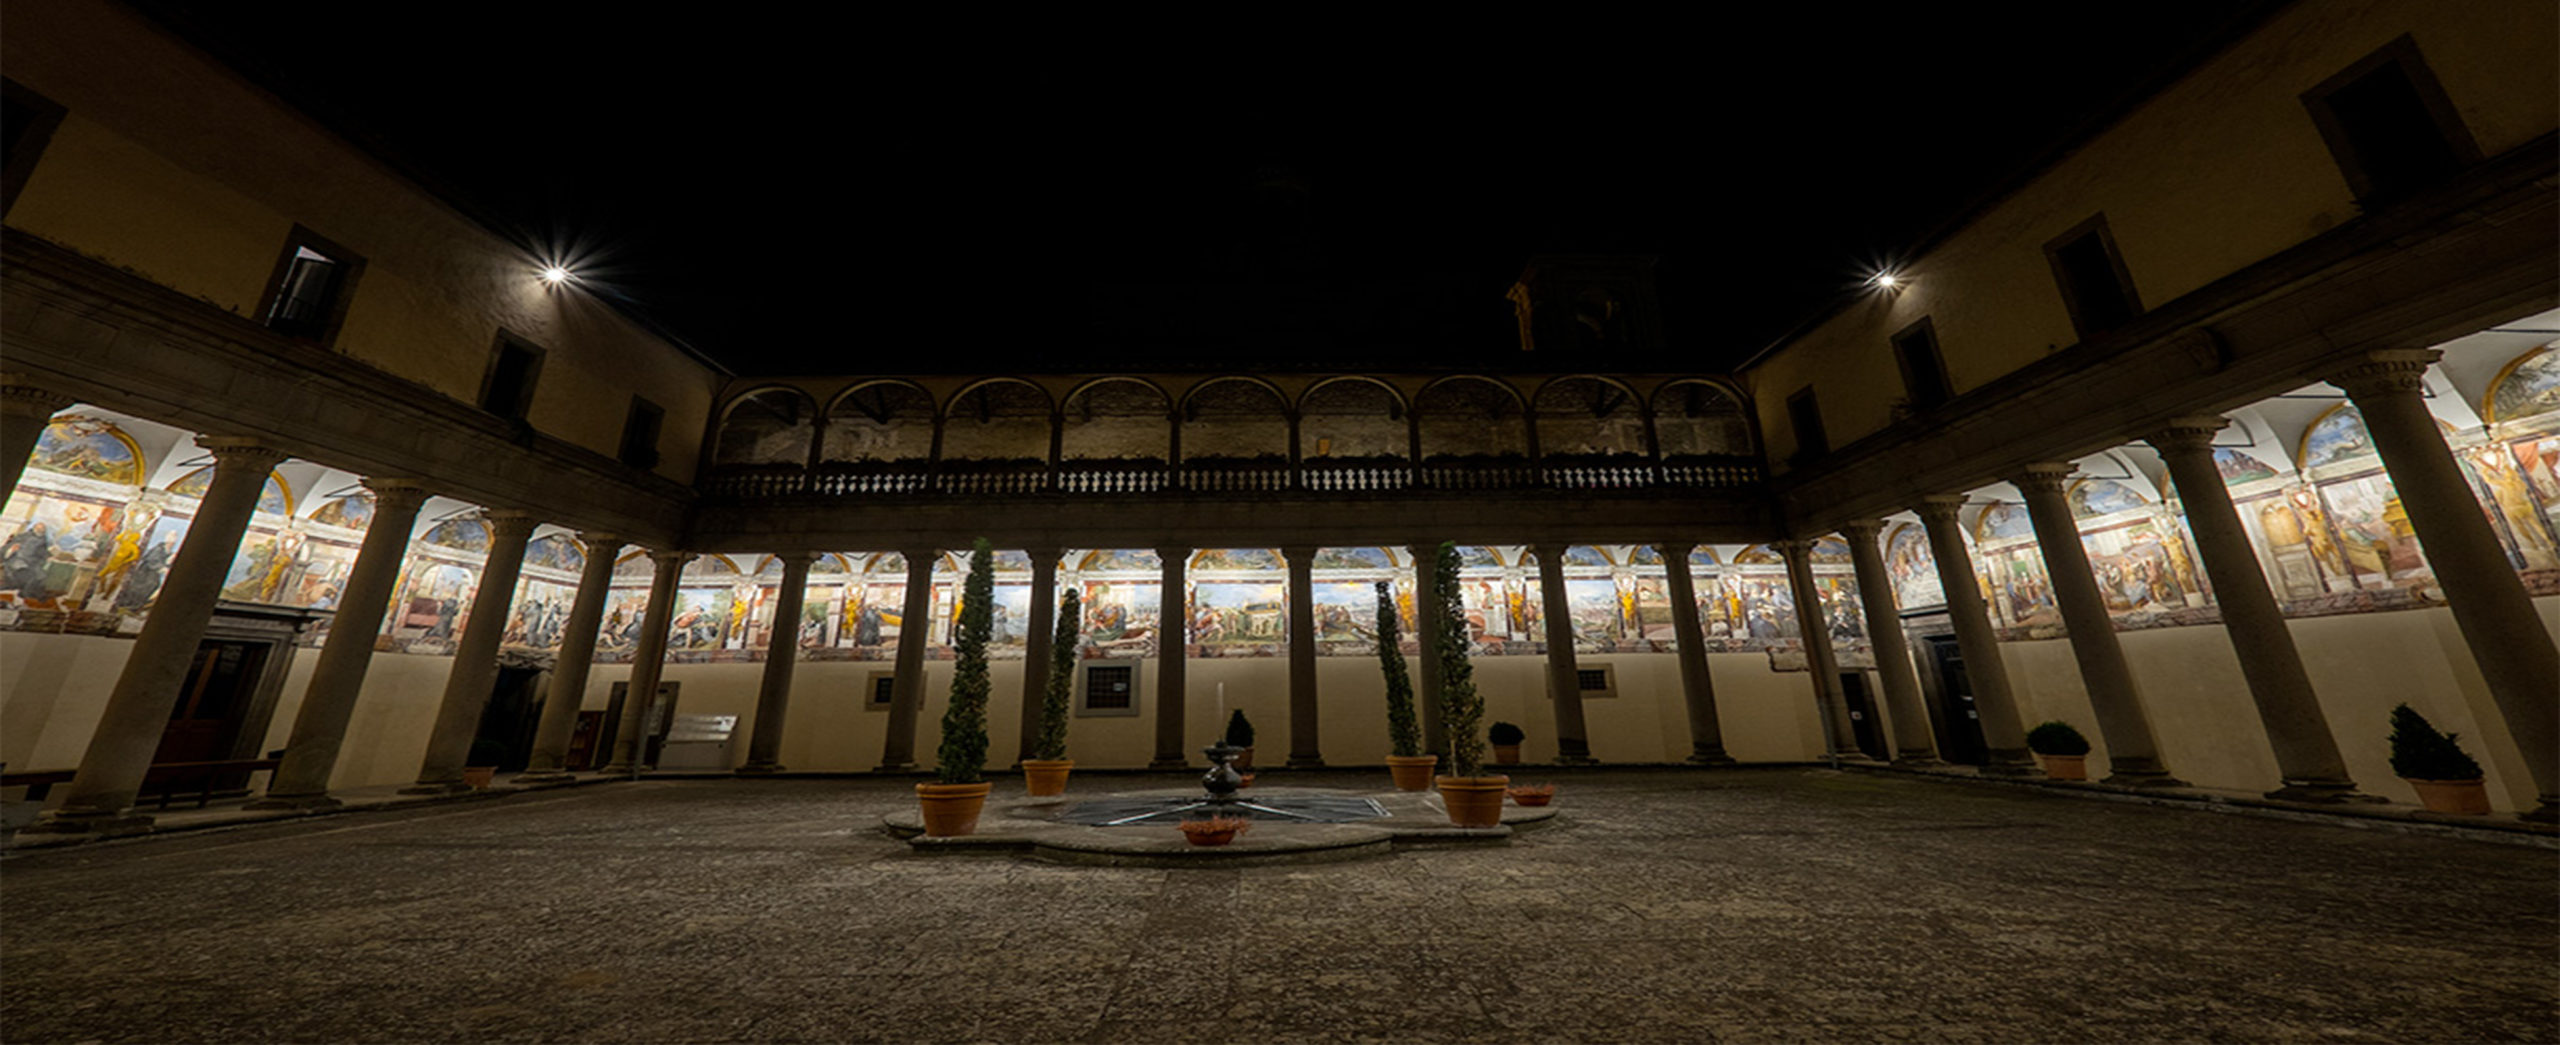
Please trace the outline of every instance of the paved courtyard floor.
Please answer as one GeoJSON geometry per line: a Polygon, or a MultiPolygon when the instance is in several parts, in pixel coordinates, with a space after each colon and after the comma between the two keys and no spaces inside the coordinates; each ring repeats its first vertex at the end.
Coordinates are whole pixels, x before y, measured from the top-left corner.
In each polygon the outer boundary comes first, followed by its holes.
{"type": "MultiPolygon", "coordinates": [[[[880,815],[914,802],[908,783],[891,780],[651,781],[10,855],[0,873],[0,1040],[45,1041],[1026,1041],[2556,1041],[2560,1032],[2560,855],[2548,849],[2095,801],[2031,791],[1810,768],[1704,772],[1619,770],[1562,775],[1559,819],[1499,847],[1410,850],[1360,863],[1213,870],[1058,867],[1000,857],[922,856],[878,830],[880,815]]],[[[1292,784],[1379,787],[1375,773],[1293,774],[1292,784]]],[[[1149,778],[1092,778],[1079,791],[1161,784],[1149,778]]]]}

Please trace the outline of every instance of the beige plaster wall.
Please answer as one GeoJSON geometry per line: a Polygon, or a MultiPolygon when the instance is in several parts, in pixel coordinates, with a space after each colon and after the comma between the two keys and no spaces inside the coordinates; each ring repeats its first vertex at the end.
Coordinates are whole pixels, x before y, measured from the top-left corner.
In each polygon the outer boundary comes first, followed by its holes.
{"type": "Polygon", "coordinates": [[[0,633],[0,762],[21,770],[76,768],[103,713],[105,704],[132,646],[127,640],[12,631],[0,633]]]}
{"type": "Polygon", "coordinates": [[[2428,0],[2326,0],[2291,5],[2249,38],[2189,74],[1905,267],[1909,285],[1898,294],[1866,296],[1748,372],[1773,466],[1779,466],[1798,444],[1785,415],[1785,397],[1812,383],[1831,444],[1840,446],[1889,424],[1893,403],[1907,395],[1888,338],[1925,315],[1932,319],[1954,392],[1962,393],[2079,341],[2042,245],[2103,211],[2143,306],[2153,309],[2359,215],[2343,176],[2299,96],[2404,33],[2410,34],[2485,157],[2500,155],[2560,126],[2560,102],[2549,90],[2560,56],[2550,45],[2556,19],[2550,5],[2506,2],[2445,3],[2428,0]]]}
{"type": "Polygon", "coordinates": [[[367,259],[333,348],[352,358],[459,400],[475,401],[501,327],[547,349],[528,420],[539,430],[607,455],[616,453],[632,393],[664,406],[660,474],[689,481],[712,397],[725,378],[580,291],[552,288],[536,278],[539,262],[119,4],[10,2],[0,56],[10,76],[68,110],[7,218],[7,224],[251,319],[296,222],[367,259]]]}

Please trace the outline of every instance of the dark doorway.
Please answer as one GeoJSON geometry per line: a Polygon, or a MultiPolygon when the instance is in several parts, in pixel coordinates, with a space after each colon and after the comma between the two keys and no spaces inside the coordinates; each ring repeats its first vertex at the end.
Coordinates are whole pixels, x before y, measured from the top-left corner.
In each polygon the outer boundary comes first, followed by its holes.
{"type": "MultiPolygon", "coordinates": [[[[261,681],[271,647],[267,642],[209,639],[201,643],[180,686],[180,692],[152,761],[156,763],[220,761],[230,759],[261,681]]],[[[236,785],[217,781],[217,791],[236,785]]]]}
{"type": "Polygon", "coordinates": [[[1986,761],[1987,747],[1981,731],[1979,715],[1959,646],[1951,636],[1924,637],[1938,681],[1938,699],[1940,715],[1939,745],[1942,758],[1951,763],[1981,765],[1986,761]]]}
{"type": "Polygon", "coordinates": [[[500,667],[489,700],[480,719],[466,764],[473,766],[493,766],[502,772],[520,772],[526,768],[539,719],[541,695],[550,673],[534,668],[500,667]]]}
{"type": "MultiPolygon", "coordinates": [[[[644,733],[643,755],[638,760],[642,766],[655,766],[658,752],[664,745],[680,689],[680,682],[661,681],[656,699],[649,707],[648,729],[644,733]]],[[[622,717],[629,703],[629,681],[617,681],[611,684],[609,700],[597,740],[597,748],[606,764],[612,760],[622,727],[622,717]]]]}
{"type": "Polygon", "coordinates": [[[1873,696],[1869,689],[1864,671],[1846,671],[1841,673],[1842,692],[1851,718],[1856,745],[1864,754],[1881,761],[1891,760],[1882,733],[1880,721],[1875,711],[1873,696]]]}

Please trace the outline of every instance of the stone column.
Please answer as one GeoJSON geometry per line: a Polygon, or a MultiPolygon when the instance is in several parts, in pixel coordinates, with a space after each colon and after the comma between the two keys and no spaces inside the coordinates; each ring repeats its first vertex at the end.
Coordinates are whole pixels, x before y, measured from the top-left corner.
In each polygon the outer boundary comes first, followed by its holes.
{"type": "Polygon", "coordinates": [[[557,783],[572,779],[565,764],[583,702],[601,624],[609,598],[616,556],[625,543],[619,536],[600,533],[581,533],[585,561],[580,583],[564,627],[561,649],[555,659],[554,676],[546,697],[526,773],[513,779],[520,784],[557,783]]]}
{"type": "Polygon", "coordinates": [[[1845,523],[1841,530],[1849,543],[1859,585],[1863,613],[1893,725],[1895,765],[1935,765],[1934,741],[1902,625],[1897,601],[1880,550],[1881,520],[1865,519],[1845,523]]]}
{"type": "Polygon", "coordinates": [[[1055,547],[1028,549],[1033,565],[1028,619],[1025,636],[1024,680],[1020,713],[1021,728],[1017,762],[1031,758],[1038,733],[1042,704],[1045,698],[1053,653],[1057,592],[1057,563],[1063,551],[1055,547]]]}
{"type": "Polygon", "coordinates": [[[455,647],[448,679],[416,782],[400,792],[406,794],[435,794],[470,790],[462,775],[497,673],[497,655],[519,579],[528,539],[537,522],[530,513],[512,510],[492,510],[484,513],[492,539],[464,629],[455,647]]]}
{"type": "Polygon", "coordinates": [[[1416,666],[1416,697],[1425,753],[1445,752],[1446,737],[1440,714],[1439,702],[1441,683],[1439,660],[1434,652],[1434,644],[1442,626],[1440,618],[1441,608],[1432,594],[1437,567],[1437,545],[1415,544],[1407,548],[1413,559],[1415,579],[1414,598],[1414,630],[1419,652],[1416,666]]]}
{"type": "Polygon", "coordinates": [[[2024,742],[2024,730],[1997,641],[1959,527],[1958,512],[1965,499],[1960,495],[1938,495],[1925,498],[1917,511],[1924,525],[1975,701],[1986,744],[1984,774],[2000,776],[2042,776],[2024,742]]]}
{"type": "Polygon", "coordinates": [[[771,631],[746,761],[736,771],[741,775],[770,775],[784,770],[778,758],[799,644],[799,628],[810,570],[819,553],[799,551],[778,554],[784,573],[775,603],[771,631]]]}
{"type": "Polygon", "coordinates": [[[1701,620],[1698,610],[1689,560],[1694,544],[1673,542],[1655,546],[1666,564],[1667,589],[1672,605],[1676,650],[1692,745],[1689,762],[1706,765],[1732,765],[1735,761],[1724,750],[1701,620]]]}
{"type": "Polygon", "coordinates": [[[1548,688],[1554,711],[1560,764],[1588,764],[1597,761],[1591,756],[1580,688],[1574,637],[1562,568],[1566,544],[1542,544],[1534,547],[1539,558],[1542,613],[1547,649],[1546,661],[1548,688]]]}
{"type": "Polygon", "coordinates": [[[920,714],[924,695],[924,656],[931,632],[931,573],[940,551],[931,547],[903,550],[907,569],[898,646],[894,663],[891,703],[882,760],[874,772],[909,772],[916,769],[915,754],[920,714]]]}
{"type": "Polygon", "coordinates": [[[1156,549],[1161,562],[1161,585],[1158,634],[1159,656],[1157,677],[1156,750],[1150,769],[1181,769],[1189,767],[1184,744],[1188,606],[1185,589],[1185,574],[1189,548],[1165,547],[1156,549]]]}
{"type": "Polygon", "coordinates": [[[2147,438],[2161,456],[2174,483],[2227,630],[2284,781],[2269,797],[2302,801],[2382,801],[2356,791],[2315,694],[2292,635],[2267,584],[2259,562],[2210,450],[2214,433],[2229,423],[2219,415],[2173,419],[2162,431],[2147,438]]]}
{"type": "Polygon", "coordinates": [[[148,830],[152,819],[131,809],[165,730],[183,679],[210,623],[224,581],[271,471],[286,455],[243,438],[201,436],[195,441],[215,456],[214,475],[135,641],[62,803],[32,829],[55,832],[133,833],[148,830]]]}
{"type": "Polygon", "coordinates": [[[2185,786],[2170,775],[2159,756],[2157,744],[2095,578],[2063,488],[2073,469],[2069,463],[2030,464],[2008,480],[2021,491],[2083,681],[2112,767],[2106,783],[2135,786],[2185,786]]]}
{"type": "Polygon", "coordinates": [[[610,762],[600,771],[609,774],[628,774],[647,768],[646,736],[648,715],[656,703],[656,693],[662,677],[676,591],[684,567],[695,557],[689,551],[650,551],[654,572],[635,650],[610,762]]]}
{"type": "Polygon", "coordinates": [[[1814,695],[1832,741],[1831,752],[1840,759],[1869,760],[1859,746],[1828,632],[1828,621],[1810,567],[1811,540],[1789,539],[1772,542],[1785,561],[1807,660],[1807,670],[1813,677],[1814,695]]]}
{"type": "Polygon", "coordinates": [[[0,504],[4,504],[13,492],[33,452],[54,413],[73,405],[74,400],[25,383],[21,375],[0,373],[0,476],[5,476],[5,486],[0,486],[0,504]]]}
{"type": "Polygon", "coordinates": [[[1290,752],[1287,763],[1288,768],[1323,768],[1324,762],[1320,753],[1316,642],[1313,617],[1311,562],[1317,548],[1302,546],[1281,549],[1288,565],[1288,644],[1290,695],[1290,752]]]}
{"type": "Polygon", "coordinates": [[[325,809],[342,804],[328,794],[330,779],[363,684],[390,598],[398,581],[417,516],[429,493],[409,480],[371,479],[364,483],[374,494],[373,515],[348,576],[278,768],[272,773],[269,788],[250,808],[325,809]]]}
{"type": "Polygon", "coordinates": [[[2364,361],[2330,379],[2354,401],[2492,697],[2521,753],[2540,800],[2525,818],[2546,821],[2560,818],[2560,659],[2535,607],[2420,395],[2426,370],[2442,353],[2424,350],[2371,353],[2364,361]]]}

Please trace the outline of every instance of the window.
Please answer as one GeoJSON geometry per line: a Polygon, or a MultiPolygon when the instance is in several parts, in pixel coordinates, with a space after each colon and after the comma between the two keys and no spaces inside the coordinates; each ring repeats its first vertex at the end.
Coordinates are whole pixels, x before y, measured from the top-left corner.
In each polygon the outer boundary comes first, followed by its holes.
{"type": "Polygon", "coordinates": [[[1813,389],[1809,386],[1788,397],[1786,405],[1797,446],[1792,460],[1799,463],[1827,454],[1829,449],[1813,389]]]}
{"type": "Polygon", "coordinates": [[[540,348],[502,331],[498,336],[484,379],[479,405],[482,410],[509,420],[522,420],[527,416],[535,387],[546,353],[540,348]]]}
{"type": "Polygon", "coordinates": [[[65,113],[64,108],[10,80],[0,79],[0,212],[4,212],[14,202],[65,113]]]}
{"type": "Polygon", "coordinates": [[[617,456],[620,461],[635,468],[646,469],[654,468],[659,460],[658,446],[664,418],[663,408],[643,397],[635,395],[632,399],[617,456]]]}
{"type": "Polygon", "coordinates": [[[1578,688],[1584,698],[1613,698],[1618,696],[1614,681],[1614,665],[1602,664],[1594,666],[1577,666],[1578,688]]]}
{"type": "Polygon", "coordinates": [[[293,229],[278,262],[259,314],[267,327],[285,336],[326,345],[335,339],[364,259],[297,224],[293,229]]]}
{"type": "Polygon", "coordinates": [[[1080,698],[1077,713],[1082,716],[1137,716],[1139,712],[1138,700],[1139,662],[1135,661],[1086,663],[1080,675],[1080,698]]]}
{"type": "Polygon", "coordinates": [[[2084,341],[2121,327],[2142,312],[2130,275],[2118,253],[2103,215],[2097,215],[2044,246],[2077,332],[2084,341]]]}
{"type": "Polygon", "coordinates": [[[893,705],[895,673],[891,671],[872,671],[869,676],[864,709],[871,711],[886,711],[893,705]]]}
{"type": "Polygon", "coordinates": [[[1926,409],[1944,402],[1950,397],[1950,386],[1930,318],[1924,317],[1892,337],[1892,343],[1912,406],[1916,409],[1926,409]]]}
{"type": "Polygon", "coordinates": [[[2411,39],[2405,35],[2301,96],[2355,196],[2369,207],[2407,197],[2438,182],[2479,159],[2478,150],[2411,39]]]}

